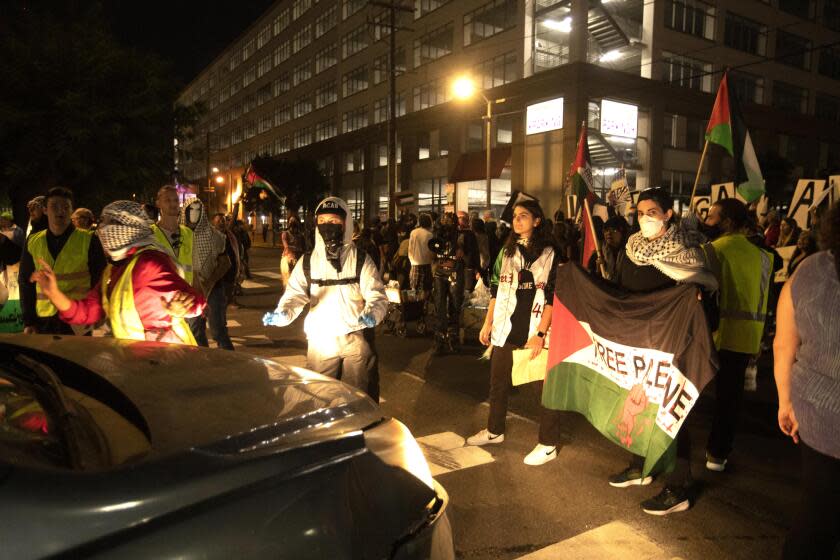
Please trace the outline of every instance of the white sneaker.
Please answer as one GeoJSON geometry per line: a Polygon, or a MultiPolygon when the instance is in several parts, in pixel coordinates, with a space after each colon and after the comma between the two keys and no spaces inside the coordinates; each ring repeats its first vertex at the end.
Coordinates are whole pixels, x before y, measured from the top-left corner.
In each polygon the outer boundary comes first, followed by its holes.
{"type": "Polygon", "coordinates": [[[556,458],[557,456],[557,446],[549,446],[538,443],[535,447],[524,459],[524,464],[535,466],[542,465],[556,458]]]}
{"type": "Polygon", "coordinates": [[[493,434],[486,429],[484,429],[466,439],[467,445],[476,446],[481,446],[489,444],[496,444],[504,442],[504,434],[493,434]]]}

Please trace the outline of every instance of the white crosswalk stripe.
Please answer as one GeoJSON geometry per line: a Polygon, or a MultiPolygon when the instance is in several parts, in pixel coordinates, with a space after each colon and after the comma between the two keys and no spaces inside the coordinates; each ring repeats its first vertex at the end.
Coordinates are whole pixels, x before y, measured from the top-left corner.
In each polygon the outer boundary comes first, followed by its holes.
{"type": "Polygon", "coordinates": [[[241,284],[242,289],[268,288],[268,285],[245,279],[241,284]]]}
{"type": "Polygon", "coordinates": [[[227,327],[231,328],[232,327],[240,327],[242,326],[240,322],[236,320],[228,319],[226,323],[227,327]]]}
{"type": "Polygon", "coordinates": [[[614,558],[631,558],[635,560],[664,560],[670,558],[657,544],[629,525],[618,521],[615,521],[577,535],[573,537],[520,557],[515,560],[554,560],[560,558],[574,560],[598,560],[614,558]]]}
{"type": "Polygon", "coordinates": [[[281,275],[280,274],[276,272],[266,271],[256,271],[252,273],[254,274],[252,275],[273,279],[280,279],[281,275]]]}
{"type": "Polygon", "coordinates": [[[473,446],[465,446],[465,438],[453,432],[443,432],[422,437],[417,439],[429,464],[433,477],[451,472],[494,462],[493,456],[482,448],[473,446]]]}

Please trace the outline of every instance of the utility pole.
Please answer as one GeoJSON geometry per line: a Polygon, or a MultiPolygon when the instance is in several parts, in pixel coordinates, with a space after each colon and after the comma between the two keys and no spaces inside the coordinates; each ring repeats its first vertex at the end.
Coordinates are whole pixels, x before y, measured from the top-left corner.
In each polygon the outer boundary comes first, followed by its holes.
{"type": "MultiPolygon", "coordinates": [[[[396,42],[396,30],[411,30],[396,25],[396,17],[397,11],[413,13],[413,8],[399,4],[397,0],[382,1],[370,0],[368,4],[389,10],[387,27],[389,31],[389,108],[387,132],[388,169],[387,181],[389,206],[389,217],[397,218],[397,213],[395,192],[398,181],[396,154],[397,143],[396,132],[396,55],[397,51],[396,42]]],[[[383,26],[380,22],[374,25],[383,26]]]]}

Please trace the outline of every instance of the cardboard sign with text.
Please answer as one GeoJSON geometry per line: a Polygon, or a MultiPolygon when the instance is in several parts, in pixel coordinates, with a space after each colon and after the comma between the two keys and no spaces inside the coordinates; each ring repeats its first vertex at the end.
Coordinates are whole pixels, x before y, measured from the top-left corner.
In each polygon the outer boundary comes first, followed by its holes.
{"type": "Polygon", "coordinates": [[[727,182],[729,183],[715,184],[711,185],[711,198],[710,205],[725,198],[735,198],[746,204],[746,200],[742,198],[735,187],[734,182],[727,182]]]}
{"type": "Polygon", "coordinates": [[[827,181],[822,179],[800,179],[797,184],[788,212],[788,216],[795,219],[800,228],[805,229],[810,229],[812,225],[812,217],[809,211],[815,203],[823,196],[824,192],[828,190],[827,181]]]}
{"type": "MultiPolygon", "coordinates": [[[[696,196],[692,198],[692,205],[695,210],[695,212],[701,221],[705,221],[712,203],[711,202],[711,196],[706,195],[704,196],[696,196]]],[[[690,210],[686,210],[686,212],[690,212],[690,210]]]]}

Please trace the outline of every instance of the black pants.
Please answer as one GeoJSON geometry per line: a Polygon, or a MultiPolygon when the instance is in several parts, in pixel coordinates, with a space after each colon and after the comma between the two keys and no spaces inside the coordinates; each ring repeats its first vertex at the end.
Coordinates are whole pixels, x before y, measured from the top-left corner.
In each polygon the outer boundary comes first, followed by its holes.
{"type": "Polygon", "coordinates": [[[825,455],[800,442],[802,454],[802,500],[791,530],[784,543],[783,556],[785,560],[830,559],[840,540],[840,463],[840,459],[825,455]]]}
{"type": "Polygon", "coordinates": [[[75,334],[71,326],[60,319],[57,314],[49,317],[37,317],[35,325],[38,334],[69,335],[73,335],[75,334]]]}
{"type": "Polygon", "coordinates": [[[458,338],[460,327],[460,320],[464,297],[465,276],[462,268],[451,275],[435,274],[433,287],[435,307],[437,318],[437,325],[436,334],[441,337],[447,334],[451,337],[458,338]]]}
{"type": "Polygon", "coordinates": [[[369,346],[372,354],[372,363],[369,374],[368,387],[366,392],[374,402],[379,403],[380,395],[380,381],[378,353],[375,342],[375,328],[367,328],[362,331],[363,335],[369,346]]]}
{"type": "Polygon", "coordinates": [[[751,355],[727,350],[720,350],[719,355],[720,367],[715,380],[715,389],[716,393],[713,422],[706,450],[715,458],[726,459],[732,450],[735,432],[743,403],[745,371],[751,355]]]}
{"type": "MultiPolygon", "coordinates": [[[[513,365],[513,350],[518,348],[507,343],[504,347],[493,347],[490,368],[490,387],[489,402],[490,406],[487,430],[494,434],[504,434],[506,426],[506,418],[509,394],[512,386],[511,377],[513,365]]],[[[539,426],[539,443],[550,446],[557,446],[561,444],[561,433],[560,426],[561,412],[541,407],[541,412],[539,426]]],[[[543,383],[529,383],[537,395],[537,399],[541,398],[543,383]]]]}
{"type": "MultiPolygon", "coordinates": [[[[691,471],[691,439],[684,425],[678,433],[676,438],[677,452],[676,463],[673,471],[669,473],[665,473],[661,478],[666,486],[689,488],[693,482],[691,471]]],[[[631,468],[642,470],[644,466],[645,461],[644,457],[633,454],[630,464],[631,468]]]]}

